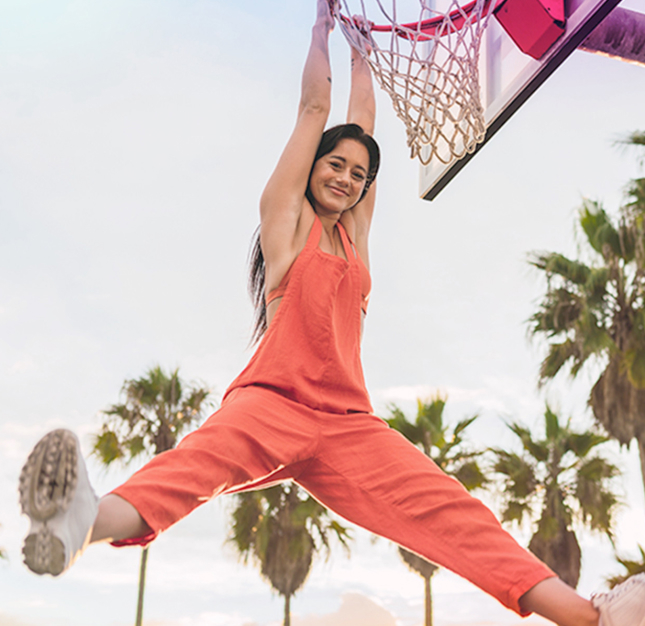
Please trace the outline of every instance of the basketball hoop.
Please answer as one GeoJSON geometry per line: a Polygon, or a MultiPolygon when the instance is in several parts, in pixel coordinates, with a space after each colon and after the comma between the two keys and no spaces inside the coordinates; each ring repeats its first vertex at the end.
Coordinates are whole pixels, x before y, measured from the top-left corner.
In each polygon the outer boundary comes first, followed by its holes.
{"type": "Polygon", "coordinates": [[[347,40],[368,62],[378,83],[390,96],[397,116],[404,122],[412,158],[417,157],[425,166],[434,160],[447,163],[473,152],[485,136],[484,108],[481,103],[478,62],[482,34],[491,16],[493,0],[474,0],[462,6],[458,0],[445,0],[446,11],[439,11],[430,7],[432,0],[408,0],[406,5],[415,4],[418,15],[417,21],[398,23],[396,0],[340,0],[331,3],[333,14],[347,40]],[[384,7],[385,1],[391,3],[391,11],[384,7]],[[386,25],[375,25],[375,20],[384,21],[386,25]],[[366,15],[370,6],[372,17],[366,15]],[[352,11],[351,1],[357,6],[352,11]]]}

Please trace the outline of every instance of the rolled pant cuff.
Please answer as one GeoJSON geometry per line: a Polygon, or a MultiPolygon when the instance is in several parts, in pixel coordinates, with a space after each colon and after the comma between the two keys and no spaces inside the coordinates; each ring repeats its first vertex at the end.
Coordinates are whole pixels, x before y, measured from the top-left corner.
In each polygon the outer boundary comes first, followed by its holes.
{"type": "Polygon", "coordinates": [[[509,602],[504,604],[522,617],[526,617],[532,614],[532,611],[526,611],[521,608],[520,603],[520,599],[536,585],[547,579],[557,577],[546,565],[543,571],[537,571],[534,576],[525,578],[512,587],[509,592],[509,602]]]}
{"type": "Polygon", "coordinates": [[[115,547],[125,547],[138,545],[144,547],[151,543],[161,532],[160,528],[155,530],[153,525],[148,520],[145,515],[141,510],[139,506],[137,506],[127,494],[127,489],[123,489],[123,485],[110,492],[110,494],[116,495],[130,503],[137,511],[147,525],[151,528],[150,532],[139,537],[130,538],[112,541],[109,544],[115,547]]]}

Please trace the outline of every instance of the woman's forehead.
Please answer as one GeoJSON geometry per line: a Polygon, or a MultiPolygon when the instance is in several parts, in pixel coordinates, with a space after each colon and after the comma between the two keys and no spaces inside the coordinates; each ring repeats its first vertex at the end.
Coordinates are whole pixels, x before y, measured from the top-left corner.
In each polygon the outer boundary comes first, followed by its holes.
{"type": "Polygon", "coordinates": [[[363,166],[366,170],[369,165],[369,154],[367,148],[360,142],[356,140],[347,138],[342,138],[336,145],[329,154],[329,156],[339,156],[350,162],[363,166]]]}

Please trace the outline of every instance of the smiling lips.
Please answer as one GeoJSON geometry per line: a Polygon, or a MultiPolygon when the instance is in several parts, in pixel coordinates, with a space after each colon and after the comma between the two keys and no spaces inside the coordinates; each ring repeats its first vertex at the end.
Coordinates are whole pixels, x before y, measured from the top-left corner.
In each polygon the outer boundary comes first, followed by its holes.
{"type": "Polygon", "coordinates": [[[337,195],[342,195],[347,196],[350,194],[349,193],[342,189],[334,186],[329,185],[328,187],[331,191],[337,195]]]}

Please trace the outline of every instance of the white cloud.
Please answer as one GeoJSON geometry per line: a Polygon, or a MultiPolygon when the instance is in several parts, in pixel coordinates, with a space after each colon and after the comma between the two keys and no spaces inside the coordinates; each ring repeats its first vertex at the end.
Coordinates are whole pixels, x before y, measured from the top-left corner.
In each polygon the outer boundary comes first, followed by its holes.
{"type": "Polygon", "coordinates": [[[434,397],[438,394],[447,399],[450,407],[460,404],[465,404],[472,407],[494,409],[499,410],[501,406],[499,401],[488,388],[467,388],[452,386],[435,386],[424,384],[416,385],[400,385],[373,390],[372,396],[375,404],[379,406],[393,403],[399,405],[412,405],[416,407],[417,398],[426,401],[434,397]]]}
{"type": "Polygon", "coordinates": [[[0,624],[3,626],[38,626],[32,622],[27,622],[15,616],[10,615],[2,613],[0,613],[0,624]]]}
{"type": "Polygon", "coordinates": [[[341,606],[336,612],[320,616],[293,617],[294,626],[396,626],[396,619],[389,611],[364,595],[355,593],[347,593],[342,596],[341,606]]]}
{"type": "Polygon", "coordinates": [[[183,618],[171,621],[146,621],[147,626],[259,626],[258,624],[248,622],[238,615],[233,615],[216,612],[203,612],[196,616],[183,618]]]}
{"type": "Polygon", "coordinates": [[[471,388],[452,386],[442,386],[438,387],[424,384],[412,385],[401,385],[377,389],[373,393],[374,400],[385,403],[414,402],[418,399],[427,400],[439,394],[447,398],[451,406],[458,404],[468,404],[479,408],[496,412],[504,412],[510,410],[509,406],[525,403],[527,398],[533,399],[534,395],[531,383],[525,380],[511,377],[484,377],[485,387],[471,388]]]}
{"type": "MultiPolygon", "coordinates": [[[[396,626],[396,619],[389,611],[367,596],[357,593],[347,593],[342,596],[341,605],[337,611],[322,615],[312,615],[298,616],[292,612],[292,622],[294,626],[396,626]]],[[[260,624],[248,622],[238,614],[228,614],[217,612],[203,612],[196,616],[169,621],[156,621],[146,622],[151,626],[260,626],[260,624]]],[[[262,626],[279,626],[280,622],[271,622],[263,624],[262,626]]]]}
{"type": "Polygon", "coordinates": [[[38,369],[38,365],[32,357],[26,356],[16,361],[10,366],[9,371],[12,374],[20,374],[32,372],[36,371],[38,369]]]}

